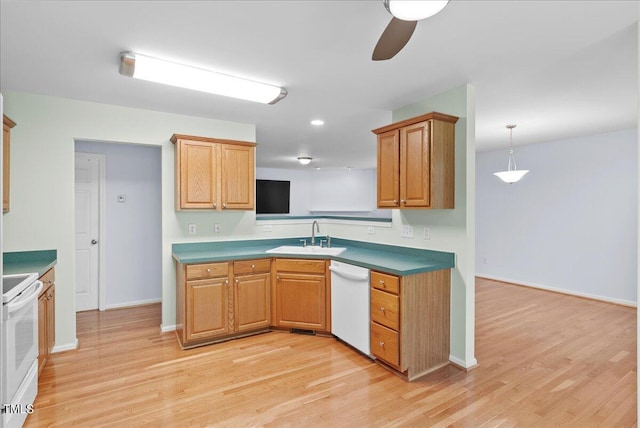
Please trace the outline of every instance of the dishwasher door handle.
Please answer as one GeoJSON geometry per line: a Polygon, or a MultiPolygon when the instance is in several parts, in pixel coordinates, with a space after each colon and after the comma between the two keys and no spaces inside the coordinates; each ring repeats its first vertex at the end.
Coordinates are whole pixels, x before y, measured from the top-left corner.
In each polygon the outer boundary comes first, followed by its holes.
{"type": "Polygon", "coordinates": [[[334,273],[345,278],[356,281],[360,281],[364,282],[369,280],[369,276],[367,275],[359,275],[344,271],[343,271],[338,268],[331,266],[328,268],[334,273]]]}

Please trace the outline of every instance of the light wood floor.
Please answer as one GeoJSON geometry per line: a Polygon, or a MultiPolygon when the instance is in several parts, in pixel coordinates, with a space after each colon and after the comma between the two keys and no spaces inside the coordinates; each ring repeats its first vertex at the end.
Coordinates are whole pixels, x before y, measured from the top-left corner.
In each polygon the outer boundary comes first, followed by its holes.
{"type": "Polygon", "coordinates": [[[54,354],[41,375],[34,413],[27,418],[26,427],[61,426],[230,426],[377,427],[381,426],[556,427],[627,427],[636,426],[636,309],[478,279],[476,291],[476,355],[480,366],[467,374],[450,366],[409,384],[335,339],[275,332],[187,351],[180,350],[173,334],[160,335],[160,305],[153,305],[130,309],[80,313],[76,319],[80,350],[54,354]]]}

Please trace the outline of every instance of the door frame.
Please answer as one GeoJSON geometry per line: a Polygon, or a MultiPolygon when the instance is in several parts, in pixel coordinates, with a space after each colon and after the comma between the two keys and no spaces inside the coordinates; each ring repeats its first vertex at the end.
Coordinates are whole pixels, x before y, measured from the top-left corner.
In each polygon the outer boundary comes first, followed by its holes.
{"type": "MultiPolygon", "coordinates": [[[[98,202],[99,206],[98,211],[98,227],[99,231],[98,244],[98,308],[100,312],[106,310],[106,288],[105,290],[106,276],[105,268],[106,260],[105,242],[106,236],[105,228],[106,210],[106,155],[104,154],[86,152],[78,151],[74,151],[74,163],[78,155],[92,158],[96,160],[98,165],[98,202]]],[[[75,280],[74,282],[74,297],[75,295],[75,280]]],[[[75,185],[75,174],[74,176],[74,187],[75,185]]]]}

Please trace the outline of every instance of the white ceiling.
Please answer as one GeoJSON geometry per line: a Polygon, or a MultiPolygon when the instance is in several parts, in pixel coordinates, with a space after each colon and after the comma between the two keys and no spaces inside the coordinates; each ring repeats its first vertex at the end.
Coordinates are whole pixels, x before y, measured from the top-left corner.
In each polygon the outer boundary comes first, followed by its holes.
{"type": "Polygon", "coordinates": [[[503,1],[453,0],[440,14],[420,22],[407,47],[390,61],[371,62],[372,50],[390,18],[381,0],[329,1],[56,1],[0,0],[0,90],[22,91],[188,115],[257,124],[258,167],[296,168],[295,156],[306,155],[314,157],[313,167],[375,167],[375,137],[369,130],[390,123],[392,110],[467,83],[477,87],[476,145],[478,150],[505,149],[509,139],[505,124],[515,123],[514,146],[637,127],[638,89],[637,51],[639,5],[637,1],[503,1]],[[121,51],[134,51],[285,86],[290,94],[276,105],[264,105],[179,89],[127,78],[118,74],[118,58],[121,51]],[[319,129],[308,123],[313,118],[323,118],[327,124],[319,129]]]}

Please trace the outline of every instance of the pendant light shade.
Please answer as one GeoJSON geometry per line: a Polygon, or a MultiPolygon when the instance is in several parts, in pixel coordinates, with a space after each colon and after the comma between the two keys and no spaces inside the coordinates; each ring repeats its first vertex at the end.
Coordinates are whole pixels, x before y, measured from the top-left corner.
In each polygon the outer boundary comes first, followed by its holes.
{"type": "Polygon", "coordinates": [[[493,173],[499,178],[506,183],[511,184],[517,182],[525,175],[530,171],[528,170],[518,170],[513,152],[512,139],[512,130],[516,127],[515,123],[514,125],[507,125],[506,128],[509,129],[509,140],[508,163],[508,167],[506,171],[504,171],[493,173]]]}

